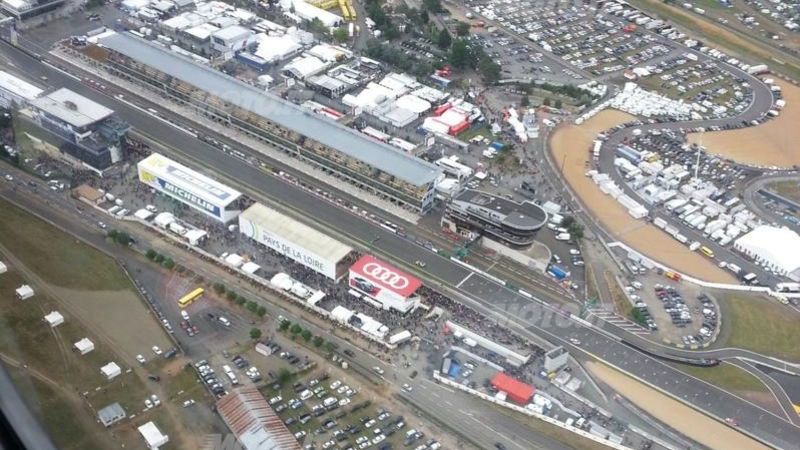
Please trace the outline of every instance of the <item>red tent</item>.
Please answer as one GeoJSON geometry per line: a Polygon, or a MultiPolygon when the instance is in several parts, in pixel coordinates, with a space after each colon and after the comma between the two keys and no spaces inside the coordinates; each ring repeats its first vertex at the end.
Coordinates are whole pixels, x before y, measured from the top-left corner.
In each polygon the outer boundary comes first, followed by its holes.
{"type": "Polygon", "coordinates": [[[491,383],[496,389],[507,393],[507,398],[519,404],[525,404],[529,403],[535,391],[534,387],[524,383],[501,372],[499,372],[492,378],[491,383]]]}

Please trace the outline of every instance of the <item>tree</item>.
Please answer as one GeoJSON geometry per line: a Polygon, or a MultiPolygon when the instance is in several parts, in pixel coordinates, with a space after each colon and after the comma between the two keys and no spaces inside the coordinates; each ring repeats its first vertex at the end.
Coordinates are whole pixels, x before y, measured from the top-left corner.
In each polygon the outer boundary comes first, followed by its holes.
{"type": "Polygon", "coordinates": [[[219,282],[215,283],[214,282],[213,288],[215,292],[219,295],[221,295],[225,293],[226,289],[224,284],[219,282]]]}
{"type": "Polygon", "coordinates": [[[113,240],[117,240],[116,239],[118,235],[118,230],[114,229],[112,229],[108,231],[107,236],[108,237],[113,240]]]}
{"type": "Polygon", "coordinates": [[[243,306],[247,303],[247,299],[244,297],[240,295],[236,297],[236,304],[239,306],[243,306]]]}
{"type": "Polygon", "coordinates": [[[463,22],[458,22],[457,26],[456,27],[456,32],[458,36],[466,36],[470,33],[471,26],[469,23],[463,22]]]}
{"type": "Polygon", "coordinates": [[[115,236],[114,239],[118,244],[126,246],[130,245],[130,244],[132,240],[129,234],[125,232],[121,231],[118,231],[115,236]]]}
{"type": "Polygon", "coordinates": [[[319,336],[315,336],[312,341],[313,345],[318,348],[321,347],[324,342],[324,340],[323,338],[319,336]]]}
{"type": "Polygon", "coordinates": [[[283,320],[280,324],[279,326],[279,330],[284,331],[288,330],[290,328],[291,324],[291,322],[287,320],[283,320]]]}
{"type": "Polygon", "coordinates": [[[529,97],[526,95],[525,95],[521,98],[520,102],[520,106],[525,107],[529,106],[530,102],[529,97]]]}
{"type": "Polygon", "coordinates": [[[342,43],[346,42],[349,38],[349,32],[347,28],[343,27],[339,27],[332,33],[332,37],[338,42],[342,43]]]}
{"type": "Polygon", "coordinates": [[[433,13],[437,13],[441,11],[442,11],[441,1],[439,0],[423,0],[422,5],[424,9],[433,13]]]}
{"type": "Polygon", "coordinates": [[[465,41],[459,39],[452,43],[449,56],[449,60],[452,65],[457,68],[462,68],[466,67],[469,61],[470,57],[470,52],[468,47],[465,41]]]}
{"type": "Polygon", "coordinates": [[[452,39],[449,33],[446,29],[442,29],[438,34],[437,39],[437,46],[444,50],[449,49],[452,43],[452,39]]]}
{"type": "Polygon", "coordinates": [[[309,22],[307,28],[311,31],[318,34],[327,35],[329,31],[328,27],[319,19],[315,17],[309,22]]]}
{"type": "Polygon", "coordinates": [[[301,326],[295,323],[294,325],[293,323],[289,329],[290,333],[294,335],[297,335],[303,331],[301,330],[303,330],[301,326]]]}
{"type": "Polygon", "coordinates": [[[556,99],[554,105],[555,108],[560,109],[562,108],[562,100],[560,99],[556,99]]]}
{"type": "Polygon", "coordinates": [[[544,98],[542,105],[543,104],[545,106],[550,106],[551,102],[551,99],[548,97],[544,98]]]}
{"type": "Polygon", "coordinates": [[[153,260],[155,263],[160,264],[164,262],[165,258],[164,256],[160,254],[156,254],[156,255],[153,260]]]}
{"type": "Polygon", "coordinates": [[[156,251],[152,248],[147,250],[145,255],[150,261],[154,260],[157,255],[158,255],[156,251]]]}
{"type": "Polygon", "coordinates": [[[235,302],[238,296],[238,295],[235,291],[231,290],[228,290],[226,296],[229,301],[234,302],[235,302]]]}
{"type": "Polygon", "coordinates": [[[247,309],[252,312],[255,313],[257,312],[258,308],[258,304],[254,301],[248,301],[247,304],[247,309]]]}
{"type": "Polygon", "coordinates": [[[481,52],[482,54],[478,61],[478,65],[477,69],[481,74],[483,78],[487,83],[492,84],[496,82],[500,79],[500,66],[496,63],[489,57],[485,53],[481,52]]]}
{"type": "Polygon", "coordinates": [[[162,264],[166,269],[170,270],[174,268],[175,266],[175,261],[170,258],[166,258],[163,262],[163,264],[162,264]]]}
{"type": "Polygon", "coordinates": [[[424,25],[429,23],[430,18],[427,10],[421,10],[419,14],[419,22],[424,25]]]}
{"type": "Polygon", "coordinates": [[[332,353],[334,351],[335,347],[333,343],[329,341],[328,341],[326,342],[325,343],[325,349],[328,353],[332,353]]]}
{"type": "Polygon", "coordinates": [[[261,329],[257,328],[252,328],[249,334],[251,339],[256,340],[257,340],[262,336],[262,332],[261,329]]]}
{"type": "Polygon", "coordinates": [[[266,314],[267,311],[265,307],[263,306],[258,306],[256,313],[258,316],[263,318],[266,314]]]}
{"type": "Polygon", "coordinates": [[[560,224],[559,225],[565,228],[568,228],[574,225],[576,222],[575,218],[572,216],[564,216],[560,224]]]}
{"type": "Polygon", "coordinates": [[[302,338],[307,342],[311,341],[312,335],[311,331],[307,330],[303,330],[301,334],[302,338]]]}
{"type": "Polygon", "coordinates": [[[278,370],[277,376],[276,378],[278,383],[283,384],[287,383],[288,382],[292,379],[292,374],[288,369],[284,368],[278,370]]]}

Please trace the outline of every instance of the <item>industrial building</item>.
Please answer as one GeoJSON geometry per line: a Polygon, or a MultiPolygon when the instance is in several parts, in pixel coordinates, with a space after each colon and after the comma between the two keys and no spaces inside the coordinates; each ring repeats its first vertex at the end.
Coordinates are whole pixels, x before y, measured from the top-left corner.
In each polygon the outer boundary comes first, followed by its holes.
{"type": "Polygon", "coordinates": [[[2,0],[0,6],[5,14],[21,21],[27,19],[53,11],[65,4],[65,0],[2,0]]]}
{"type": "Polygon", "coordinates": [[[443,226],[447,226],[457,232],[468,231],[483,234],[514,246],[524,246],[533,243],[536,232],[547,222],[547,213],[540,207],[528,201],[520,203],[479,191],[468,189],[455,197],[448,203],[442,221],[443,226]]]}
{"type": "Polygon", "coordinates": [[[5,108],[9,108],[13,106],[20,107],[26,106],[43,92],[43,90],[23,80],[4,71],[0,71],[0,107],[5,108]]]}
{"type": "Polygon", "coordinates": [[[279,449],[284,450],[300,450],[300,445],[278,415],[269,405],[266,400],[256,387],[251,385],[233,390],[227,395],[219,399],[216,404],[217,411],[243,448],[247,450],[279,449]]]}
{"type": "Polygon", "coordinates": [[[240,203],[241,193],[208,177],[157,153],[154,153],[141,161],[137,165],[139,180],[156,190],[185,204],[200,212],[221,222],[226,223],[236,218],[240,211],[240,203]]]}
{"type": "Polygon", "coordinates": [[[784,227],[779,228],[765,225],[757,227],[734,242],[734,249],[738,251],[778,274],[786,276],[794,281],[800,281],[800,235],[794,231],[784,227]]]}
{"type": "Polygon", "coordinates": [[[81,162],[86,166],[101,174],[110,167],[124,159],[123,141],[129,129],[129,125],[115,117],[114,111],[66,88],[62,88],[40,96],[30,102],[34,121],[47,132],[51,142],[62,152],[81,162]]]}
{"type": "Polygon", "coordinates": [[[240,233],[305,266],[333,280],[337,281],[342,278],[347,271],[347,267],[353,248],[338,241],[312,228],[260,203],[256,203],[244,211],[239,216],[239,227],[240,233]]]}
{"type": "Polygon", "coordinates": [[[434,198],[434,186],[441,173],[440,169],[425,161],[399,151],[388,145],[374,142],[354,131],[332,121],[313,115],[304,109],[208,67],[198,65],[161,47],[128,34],[114,33],[98,39],[99,44],[107,49],[104,56],[97,56],[114,75],[155,90],[161,95],[167,95],[175,101],[195,108],[197,112],[230,125],[307,162],[337,174],[362,188],[423,213],[431,209],[434,198]]]}

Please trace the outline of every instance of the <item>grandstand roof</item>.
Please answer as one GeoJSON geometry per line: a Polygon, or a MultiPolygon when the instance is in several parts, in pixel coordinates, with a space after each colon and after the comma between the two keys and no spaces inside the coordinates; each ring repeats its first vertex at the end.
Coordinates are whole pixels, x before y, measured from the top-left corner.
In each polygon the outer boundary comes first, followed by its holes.
{"type": "Polygon", "coordinates": [[[434,165],[384,144],[377,143],[333,121],[321,117],[277,97],[206,66],[200,66],[185,58],[148,42],[125,33],[116,33],[98,40],[101,45],[148,65],[162,72],[182,80],[204,91],[213,93],[231,103],[321,143],[368,164],[384,172],[417,186],[434,182],[441,170],[434,165]]]}

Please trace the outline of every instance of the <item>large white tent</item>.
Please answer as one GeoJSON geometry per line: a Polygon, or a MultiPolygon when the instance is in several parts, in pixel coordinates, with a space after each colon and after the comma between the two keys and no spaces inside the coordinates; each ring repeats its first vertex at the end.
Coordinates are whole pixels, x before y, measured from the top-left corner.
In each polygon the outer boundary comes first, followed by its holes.
{"type": "Polygon", "coordinates": [[[101,373],[109,380],[113,379],[121,374],[121,368],[114,362],[110,362],[101,368],[101,373]]]}
{"type": "Polygon", "coordinates": [[[779,228],[765,225],[757,227],[750,232],[735,241],[734,248],[752,258],[757,262],[779,273],[795,280],[800,280],[800,235],[786,227],[779,228]]]}

